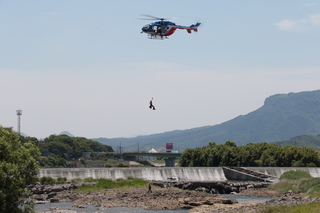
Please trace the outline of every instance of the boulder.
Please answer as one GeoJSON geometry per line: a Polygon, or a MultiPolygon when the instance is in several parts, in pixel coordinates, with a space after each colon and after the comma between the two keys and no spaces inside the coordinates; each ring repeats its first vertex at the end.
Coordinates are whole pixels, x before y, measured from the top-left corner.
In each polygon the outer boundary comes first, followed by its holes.
{"type": "Polygon", "coordinates": [[[55,198],[51,198],[50,201],[50,203],[59,203],[59,199],[55,198]]]}
{"type": "Polygon", "coordinates": [[[56,196],[58,194],[55,192],[50,192],[48,195],[48,199],[50,199],[56,196]]]}

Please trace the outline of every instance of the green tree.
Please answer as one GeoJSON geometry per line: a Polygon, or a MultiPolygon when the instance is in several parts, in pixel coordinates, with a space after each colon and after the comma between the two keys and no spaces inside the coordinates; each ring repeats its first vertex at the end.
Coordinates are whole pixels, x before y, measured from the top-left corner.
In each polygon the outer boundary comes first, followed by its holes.
{"type": "Polygon", "coordinates": [[[78,159],[82,157],[83,152],[91,152],[92,160],[105,160],[107,157],[107,152],[113,152],[112,146],[105,145],[93,140],[87,139],[83,137],[71,137],[67,135],[51,135],[42,141],[38,142],[38,145],[42,154],[40,162],[41,167],[67,167],[67,160],[78,159]]]}
{"type": "Polygon", "coordinates": [[[217,145],[216,143],[210,141],[208,146],[195,148],[196,149],[186,149],[182,155],[178,165],[183,167],[198,166],[260,166],[287,167],[298,166],[307,167],[305,166],[311,167],[320,166],[319,153],[314,148],[308,147],[285,146],[281,147],[275,144],[263,142],[264,143],[249,143],[244,146],[237,146],[233,141],[226,141],[226,143],[217,145]]]}
{"type": "Polygon", "coordinates": [[[28,191],[26,188],[26,186],[34,182],[38,172],[37,157],[40,154],[38,149],[32,142],[28,141],[22,143],[19,135],[10,130],[4,129],[0,125],[0,212],[20,213],[21,212],[30,212],[34,209],[32,203],[24,202],[28,200],[28,191]]]}

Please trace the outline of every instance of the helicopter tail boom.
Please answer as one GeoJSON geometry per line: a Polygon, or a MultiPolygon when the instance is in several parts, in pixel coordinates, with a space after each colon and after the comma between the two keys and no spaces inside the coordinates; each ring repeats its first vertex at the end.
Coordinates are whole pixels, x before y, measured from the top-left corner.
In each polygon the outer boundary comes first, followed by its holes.
{"type": "Polygon", "coordinates": [[[178,29],[186,29],[188,33],[189,33],[193,32],[191,31],[198,32],[198,27],[199,27],[201,23],[198,22],[198,23],[192,25],[188,27],[186,26],[177,26],[178,29]]]}

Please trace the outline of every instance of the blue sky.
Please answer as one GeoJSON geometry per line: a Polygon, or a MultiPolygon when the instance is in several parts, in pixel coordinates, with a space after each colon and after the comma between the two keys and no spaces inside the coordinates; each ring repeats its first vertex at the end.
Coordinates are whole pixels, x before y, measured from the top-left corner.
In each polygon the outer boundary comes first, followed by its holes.
{"type": "Polygon", "coordinates": [[[226,1],[216,0],[185,1],[179,0],[174,1],[88,0],[28,0],[0,0],[0,92],[1,96],[0,115],[0,125],[5,126],[12,126],[17,129],[16,109],[23,110],[21,121],[21,131],[28,135],[41,138],[67,130],[74,135],[90,138],[99,137],[127,137],[172,131],[222,123],[240,115],[244,115],[261,107],[267,97],[274,94],[316,90],[320,89],[320,41],[320,3],[316,1],[288,0],[277,1],[235,0],[226,1]],[[177,30],[168,40],[153,40],[140,33],[142,27],[152,21],[139,20],[141,14],[149,14],[154,16],[173,18],[175,23],[181,25],[190,25],[200,20],[203,24],[197,33],[188,34],[185,30],[177,30]],[[154,97],[155,111],[148,109],[150,97],[154,97]]]}

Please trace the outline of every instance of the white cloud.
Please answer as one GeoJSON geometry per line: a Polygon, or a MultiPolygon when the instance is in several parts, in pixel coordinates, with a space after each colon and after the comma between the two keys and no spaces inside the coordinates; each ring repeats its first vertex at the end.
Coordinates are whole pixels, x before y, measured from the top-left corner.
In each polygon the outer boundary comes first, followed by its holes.
{"type": "Polygon", "coordinates": [[[297,20],[291,20],[287,19],[276,23],[274,24],[281,30],[300,30],[300,31],[307,28],[311,26],[320,26],[320,14],[311,14],[313,15],[309,15],[308,17],[297,20]]]}
{"type": "Polygon", "coordinates": [[[294,28],[295,24],[295,22],[290,20],[284,20],[282,21],[274,24],[281,30],[286,30],[294,28]]]}
{"type": "Polygon", "coordinates": [[[302,6],[309,7],[310,7],[318,5],[318,3],[307,3],[302,6]]]}
{"type": "Polygon", "coordinates": [[[311,24],[315,25],[320,26],[320,14],[313,14],[315,15],[311,15],[310,14],[309,19],[311,23],[311,24]]]}

